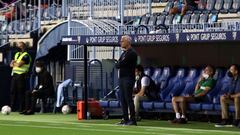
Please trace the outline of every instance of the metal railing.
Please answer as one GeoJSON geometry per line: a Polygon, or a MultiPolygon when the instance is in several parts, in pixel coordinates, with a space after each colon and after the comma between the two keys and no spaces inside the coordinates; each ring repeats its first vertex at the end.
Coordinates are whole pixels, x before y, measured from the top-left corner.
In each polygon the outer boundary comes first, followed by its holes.
{"type": "Polygon", "coordinates": [[[104,18],[117,20],[115,19],[121,19],[121,17],[130,17],[126,20],[130,20],[134,18],[134,16],[141,16],[147,13],[151,12],[151,0],[63,0],[63,15],[67,17],[69,10],[68,10],[69,8],[73,15],[73,18],[80,19],[87,19],[89,18],[100,19],[104,18]]]}

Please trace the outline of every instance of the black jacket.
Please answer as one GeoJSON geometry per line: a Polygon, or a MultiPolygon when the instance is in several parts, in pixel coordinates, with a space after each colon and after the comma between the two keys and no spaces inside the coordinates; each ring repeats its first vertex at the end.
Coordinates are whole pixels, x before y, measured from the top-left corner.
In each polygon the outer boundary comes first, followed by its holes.
{"type": "Polygon", "coordinates": [[[132,48],[125,51],[124,51],[120,57],[120,58],[117,64],[116,63],[116,68],[120,69],[119,70],[119,78],[128,77],[135,78],[135,69],[137,62],[137,54],[132,48]]]}
{"type": "Polygon", "coordinates": [[[39,73],[37,75],[38,79],[38,83],[36,87],[34,88],[37,90],[45,92],[47,95],[48,96],[53,96],[54,94],[54,89],[52,76],[50,74],[46,69],[44,69],[39,73]],[[42,85],[42,88],[40,88],[40,85],[42,85]]]}
{"type": "Polygon", "coordinates": [[[151,79],[152,78],[144,74],[137,80],[136,84],[137,82],[137,87],[138,93],[141,89],[141,85],[142,87],[141,81],[143,77],[147,77],[150,81],[150,84],[149,85],[144,92],[145,95],[151,100],[155,100],[159,98],[159,93],[157,92],[159,92],[154,81],[151,79]]]}

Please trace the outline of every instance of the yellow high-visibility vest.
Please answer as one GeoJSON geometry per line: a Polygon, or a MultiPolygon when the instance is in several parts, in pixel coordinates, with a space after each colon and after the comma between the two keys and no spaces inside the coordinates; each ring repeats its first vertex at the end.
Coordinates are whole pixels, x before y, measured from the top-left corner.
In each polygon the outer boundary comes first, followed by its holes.
{"type": "Polygon", "coordinates": [[[14,60],[18,63],[23,60],[21,59],[26,55],[28,55],[29,59],[29,63],[28,64],[24,64],[20,67],[13,67],[12,72],[12,73],[19,74],[27,73],[28,72],[30,67],[31,59],[30,55],[26,52],[25,52],[21,54],[19,53],[21,52],[17,52],[15,55],[14,60]]]}

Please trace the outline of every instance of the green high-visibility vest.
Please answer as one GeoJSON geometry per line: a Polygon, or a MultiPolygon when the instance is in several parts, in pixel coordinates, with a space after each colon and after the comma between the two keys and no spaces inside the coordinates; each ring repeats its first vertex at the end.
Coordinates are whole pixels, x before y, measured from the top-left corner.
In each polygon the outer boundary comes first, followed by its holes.
{"type": "Polygon", "coordinates": [[[26,52],[25,52],[21,54],[19,53],[21,52],[17,52],[15,55],[14,59],[17,63],[21,62],[24,56],[27,55],[28,55],[29,59],[29,63],[28,64],[24,64],[20,67],[13,67],[12,72],[12,73],[19,74],[27,73],[28,72],[30,67],[31,59],[30,55],[26,52]]]}

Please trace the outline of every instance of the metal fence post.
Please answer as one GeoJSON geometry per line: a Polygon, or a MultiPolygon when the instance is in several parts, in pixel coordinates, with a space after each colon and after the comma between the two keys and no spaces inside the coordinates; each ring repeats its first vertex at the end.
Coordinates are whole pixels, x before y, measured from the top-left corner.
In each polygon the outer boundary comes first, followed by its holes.
{"type": "Polygon", "coordinates": [[[151,14],[152,14],[152,0],[148,0],[148,13],[151,14]]]}
{"type": "MultiPolygon", "coordinates": [[[[72,16],[71,15],[71,11],[69,7],[68,16],[68,35],[71,35],[71,20],[72,16]]],[[[71,47],[72,46],[68,45],[67,50],[68,51],[67,60],[70,61],[71,55],[70,57],[71,53],[71,47]]]]}
{"type": "Polygon", "coordinates": [[[93,17],[93,10],[94,8],[93,7],[94,5],[92,0],[89,0],[89,19],[92,19],[93,17]]]}
{"type": "Polygon", "coordinates": [[[121,25],[124,25],[124,13],[125,7],[124,9],[125,5],[125,0],[121,0],[120,6],[121,4],[120,8],[121,6],[120,10],[121,8],[121,25]]]}

